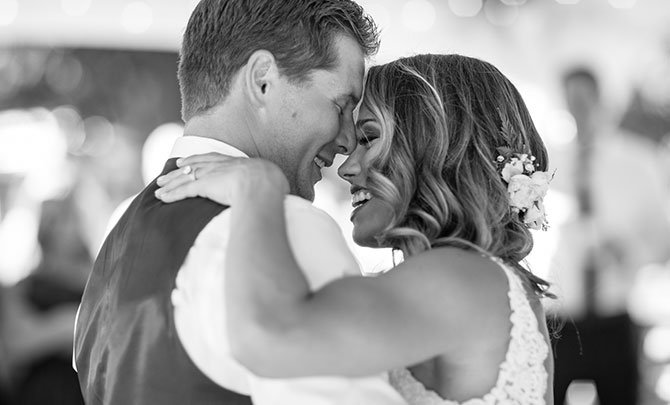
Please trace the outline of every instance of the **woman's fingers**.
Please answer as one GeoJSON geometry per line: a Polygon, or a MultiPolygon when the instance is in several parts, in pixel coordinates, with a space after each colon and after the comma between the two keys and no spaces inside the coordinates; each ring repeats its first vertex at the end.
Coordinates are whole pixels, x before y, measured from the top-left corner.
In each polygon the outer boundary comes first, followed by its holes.
{"type": "Polygon", "coordinates": [[[217,154],[197,155],[185,158],[181,162],[182,166],[165,175],[158,178],[157,183],[160,187],[156,192],[156,197],[165,202],[172,202],[191,197],[204,197],[225,205],[231,205],[234,200],[248,198],[259,190],[266,190],[279,191],[285,194],[289,192],[290,187],[286,178],[278,167],[272,163],[261,159],[233,158],[217,154]]]}
{"type": "Polygon", "coordinates": [[[164,192],[168,192],[174,189],[190,182],[193,182],[195,179],[193,171],[189,171],[189,173],[185,173],[182,169],[179,169],[158,178],[157,183],[160,188],[158,189],[164,192]]]}
{"type": "Polygon", "coordinates": [[[198,184],[198,180],[194,181],[188,178],[185,182],[180,179],[176,179],[172,182],[167,184],[167,185],[156,190],[155,194],[157,198],[167,203],[178,201],[187,198],[195,197],[199,196],[200,185],[198,184]]]}
{"type": "Polygon", "coordinates": [[[188,157],[182,158],[177,159],[177,166],[179,167],[192,166],[207,163],[220,162],[232,159],[236,159],[229,156],[214,152],[204,154],[192,155],[188,157]]]}
{"type": "Polygon", "coordinates": [[[233,188],[231,184],[236,181],[234,174],[231,178],[231,170],[213,170],[194,180],[189,175],[182,174],[174,178],[160,188],[155,193],[156,197],[164,202],[168,203],[192,197],[202,197],[210,199],[222,205],[230,205],[234,195],[230,193],[233,188]]]}
{"type": "Polygon", "coordinates": [[[236,159],[228,159],[214,162],[197,163],[179,168],[157,179],[157,183],[160,188],[156,190],[155,196],[166,203],[193,197],[205,197],[222,204],[229,204],[231,198],[229,190],[240,175],[230,177],[235,171],[236,159]]]}
{"type": "Polygon", "coordinates": [[[157,184],[162,187],[177,178],[181,178],[185,175],[192,180],[198,179],[214,170],[220,169],[230,165],[235,161],[241,159],[227,156],[216,153],[209,153],[211,154],[195,155],[178,159],[178,168],[162,176],[158,177],[157,184]]]}
{"type": "Polygon", "coordinates": [[[161,187],[173,181],[174,180],[185,176],[190,177],[194,176],[193,170],[193,166],[186,166],[181,168],[178,168],[164,175],[158,177],[156,181],[157,181],[157,185],[161,187]]]}
{"type": "Polygon", "coordinates": [[[182,167],[183,170],[194,179],[200,179],[213,172],[223,170],[230,170],[230,167],[235,165],[235,162],[243,158],[224,157],[226,158],[208,161],[199,161],[189,160],[190,164],[182,167]]]}

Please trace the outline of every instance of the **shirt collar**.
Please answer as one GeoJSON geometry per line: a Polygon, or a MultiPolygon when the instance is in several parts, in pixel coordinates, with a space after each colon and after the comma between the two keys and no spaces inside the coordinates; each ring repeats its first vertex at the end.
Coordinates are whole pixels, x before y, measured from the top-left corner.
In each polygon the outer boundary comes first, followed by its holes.
{"type": "Polygon", "coordinates": [[[245,153],[234,147],[226,143],[212,138],[198,136],[186,135],[176,139],[171,151],[170,158],[181,157],[186,157],[197,154],[202,154],[211,152],[215,152],[232,157],[249,157],[245,153]]]}

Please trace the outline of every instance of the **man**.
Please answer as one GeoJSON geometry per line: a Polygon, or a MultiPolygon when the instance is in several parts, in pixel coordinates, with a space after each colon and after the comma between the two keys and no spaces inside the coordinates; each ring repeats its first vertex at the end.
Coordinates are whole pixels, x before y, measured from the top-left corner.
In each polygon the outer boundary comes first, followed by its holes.
{"type": "MultiPolygon", "coordinates": [[[[82,300],[75,331],[75,364],[87,404],[197,404],[202,403],[255,404],[402,404],[399,395],[380,377],[354,379],[334,378],[307,378],[287,380],[263,380],[248,373],[230,355],[225,327],[224,267],[226,242],[230,238],[225,208],[204,199],[190,199],[166,206],[153,196],[157,186],[153,181],[133,202],[108,237],[98,257],[82,300]]],[[[172,149],[172,158],[216,151],[231,156],[259,156],[273,161],[288,175],[292,193],[311,201],[314,196],[313,186],[321,177],[321,169],[331,164],[336,154],[348,154],[356,147],[352,111],[361,95],[365,57],[377,50],[375,26],[362,12],[361,8],[350,0],[204,0],[196,7],[185,31],[179,68],[185,130],[172,149]]],[[[333,221],[304,200],[294,197],[287,200],[288,232],[294,249],[314,288],[357,267],[333,221]]],[[[175,159],[168,160],[163,173],[176,169],[175,159]]]]}
{"type": "Polygon", "coordinates": [[[561,299],[556,302],[561,335],[554,343],[555,361],[554,402],[562,405],[569,386],[574,380],[593,380],[601,404],[637,404],[639,379],[638,366],[638,327],[629,316],[627,308],[636,271],[648,264],[665,262],[669,253],[667,241],[670,237],[670,225],[667,219],[665,198],[667,178],[662,168],[662,154],[646,139],[618,128],[611,118],[602,100],[599,82],[594,72],[587,67],[576,67],[564,73],[563,80],[567,107],[575,119],[577,130],[576,150],[564,167],[572,168],[567,177],[573,184],[578,215],[559,229],[559,242],[552,261],[554,279],[561,299]]]}

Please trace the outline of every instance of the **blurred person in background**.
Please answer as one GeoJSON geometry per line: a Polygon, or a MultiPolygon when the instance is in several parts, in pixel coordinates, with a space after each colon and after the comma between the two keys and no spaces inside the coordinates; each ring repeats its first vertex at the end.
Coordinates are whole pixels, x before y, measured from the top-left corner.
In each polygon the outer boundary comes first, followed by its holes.
{"type": "Polygon", "coordinates": [[[562,81],[567,105],[576,122],[577,138],[570,168],[567,174],[573,181],[577,210],[576,215],[559,229],[559,241],[552,262],[551,277],[556,285],[559,298],[552,310],[562,327],[554,343],[555,359],[555,402],[559,405],[564,403],[568,386],[575,380],[593,380],[601,404],[637,404],[639,375],[638,364],[638,329],[627,312],[629,294],[637,271],[646,264],[664,262],[669,256],[670,225],[667,214],[667,173],[664,168],[661,152],[646,138],[618,127],[619,123],[602,100],[599,80],[589,67],[577,66],[565,72],[562,81]]]}
{"type": "MultiPolygon", "coordinates": [[[[176,140],[163,173],[176,168],[176,157],[215,151],[232,156],[263,156],[279,164],[290,178],[293,192],[303,198],[289,201],[293,239],[313,272],[315,284],[344,276],[344,269],[358,268],[334,222],[311,205],[314,184],[321,179],[321,169],[332,162],[336,154],[349,154],[354,146],[353,109],[361,95],[365,58],[376,52],[379,43],[375,25],[357,4],[349,0],[203,0],[198,3],[185,30],[179,69],[185,135],[176,140]],[[317,244],[320,235],[331,243],[317,244]],[[329,253],[333,246],[342,246],[339,252],[329,253]],[[330,266],[322,269],[322,260],[330,266]]],[[[135,198],[108,236],[98,256],[83,296],[75,328],[75,364],[86,403],[145,404],[194,404],[205,403],[250,404],[252,396],[255,404],[336,404],[400,404],[404,402],[381,375],[364,378],[334,378],[271,380],[256,378],[232,359],[227,347],[220,281],[203,285],[203,274],[211,271],[220,276],[224,255],[217,249],[228,236],[228,225],[219,215],[225,208],[205,199],[193,199],[172,205],[163,204],[154,197],[155,180],[135,198]],[[195,297],[204,298],[206,305],[198,306],[195,297]]]]}
{"type": "Polygon", "coordinates": [[[72,336],[76,309],[92,264],[92,259],[85,242],[81,219],[72,192],[61,198],[50,199],[42,203],[38,231],[38,242],[40,250],[39,264],[28,276],[7,290],[3,301],[2,336],[7,349],[8,363],[11,367],[12,392],[15,404],[83,404],[77,377],[71,368],[72,336]]]}
{"type": "MultiPolygon", "coordinates": [[[[0,335],[4,348],[4,364],[7,368],[12,404],[82,404],[83,400],[76,375],[71,369],[73,335],[72,331],[77,307],[92,265],[91,244],[89,237],[93,234],[85,215],[91,204],[89,197],[97,192],[98,188],[91,189],[91,181],[82,181],[83,161],[69,153],[66,134],[58,124],[53,113],[45,109],[38,108],[31,110],[18,110],[3,112],[5,121],[12,124],[3,128],[3,135],[10,134],[19,138],[13,151],[20,156],[14,159],[4,159],[2,168],[14,179],[3,194],[8,195],[7,214],[0,224],[0,232],[3,241],[2,252],[5,287],[0,310],[0,335]]],[[[105,215],[105,211],[98,206],[98,215],[105,215]]]]}

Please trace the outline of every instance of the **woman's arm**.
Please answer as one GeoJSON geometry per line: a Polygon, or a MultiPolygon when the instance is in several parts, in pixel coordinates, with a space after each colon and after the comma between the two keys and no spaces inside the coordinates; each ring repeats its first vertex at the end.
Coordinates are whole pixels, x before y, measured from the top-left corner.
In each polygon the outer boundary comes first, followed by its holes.
{"type": "MultiPolygon", "coordinates": [[[[478,277],[448,270],[472,265],[473,255],[453,249],[438,249],[409,259],[393,271],[375,278],[350,277],[332,282],[312,293],[289,245],[283,208],[285,190],[272,185],[270,180],[277,176],[276,167],[260,165],[254,175],[234,177],[217,170],[202,170],[198,181],[188,181],[180,188],[187,188],[189,196],[206,194],[217,201],[231,205],[232,233],[226,265],[226,296],[228,308],[228,327],[233,354],[243,364],[257,374],[270,377],[287,377],[336,374],[353,376],[364,375],[413,364],[447,351],[460,334],[469,334],[473,308],[464,309],[462,305],[471,305],[478,277]],[[212,189],[237,189],[230,201],[197,189],[208,185],[212,189]]],[[[491,309],[477,322],[495,322],[494,313],[506,307],[506,293],[492,295],[483,304],[491,309]]],[[[479,258],[481,267],[491,265],[487,259],[479,258]]],[[[242,165],[256,164],[245,161],[242,165]]]]}

